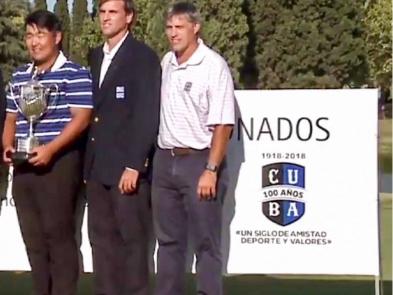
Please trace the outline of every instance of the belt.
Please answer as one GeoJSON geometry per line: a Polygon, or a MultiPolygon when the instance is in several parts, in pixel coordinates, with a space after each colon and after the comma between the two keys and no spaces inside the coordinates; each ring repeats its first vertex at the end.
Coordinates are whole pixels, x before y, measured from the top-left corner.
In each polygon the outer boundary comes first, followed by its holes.
{"type": "Polygon", "coordinates": [[[205,151],[208,150],[207,148],[203,149],[184,148],[177,147],[170,149],[169,150],[172,156],[183,156],[200,153],[205,151]]]}

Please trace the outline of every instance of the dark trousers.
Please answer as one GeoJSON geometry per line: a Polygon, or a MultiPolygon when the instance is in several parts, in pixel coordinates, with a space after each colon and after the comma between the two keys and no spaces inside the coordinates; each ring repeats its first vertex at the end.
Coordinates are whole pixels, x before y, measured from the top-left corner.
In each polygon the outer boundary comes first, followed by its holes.
{"type": "Polygon", "coordinates": [[[31,267],[35,294],[40,295],[72,295],[76,294],[78,275],[78,251],[75,236],[74,214],[77,195],[81,181],[81,161],[79,152],[72,151],[58,159],[51,168],[39,169],[34,168],[28,164],[15,168],[12,191],[15,202],[19,223],[31,267]]]}
{"type": "Polygon", "coordinates": [[[145,295],[149,293],[148,251],[148,242],[151,225],[150,194],[150,185],[146,180],[140,179],[136,194],[122,195],[117,186],[107,186],[94,181],[87,181],[88,215],[89,236],[92,248],[94,277],[94,287],[96,295],[145,295]]]}
{"type": "Polygon", "coordinates": [[[221,230],[222,204],[226,189],[227,181],[225,161],[222,165],[218,175],[217,196],[214,200],[206,201],[200,201],[197,194],[197,186],[199,178],[204,170],[209,151],[207,150],[187,155],[173,156],[170,151],[158,149],[155,155],[153,163],[152,199],[153,209],[153,216],[156,235],[159,245],[157,271],[156,295],[185,295],[185,282],[184,284],[186,265],[187,237],[189,233],[192,240],[196,257],[197,285],[197,294],[218,295],[223,294],[221,274],[222,270],[221,249],[221,230]]]}

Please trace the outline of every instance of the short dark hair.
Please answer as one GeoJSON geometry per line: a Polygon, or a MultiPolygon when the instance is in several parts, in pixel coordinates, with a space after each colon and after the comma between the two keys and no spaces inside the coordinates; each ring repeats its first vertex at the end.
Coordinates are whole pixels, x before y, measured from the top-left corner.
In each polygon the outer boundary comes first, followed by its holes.
{"type": "Polygon", "coordinates": [[[178,2],[176,3],[171,5],[168,9],[166,15],[166,20],[167,20],[175,15],[186,15],[186,16],[191,23],[196,23],[201,24],[201,17],[195,5],[189,2],[178,2]]]}
{"type": "Polygon", "coordinates": [[[132,0],[99,0],[99,7],[100,7],[105,3],[109,1],[122,1],[124,5],[124,8],[127,14],[133,14],[133,17],[131,22],[129,26],[129,30],[130,29],[136,24],[137,16],[137,8],[135,2],[132,0]]]}
{"type": "Polygon", "coordinates": [[[35,25],[40,28],[44,28],[51,32],[62,32],[62,25],[60,19],[53,13],[49,11],[45,10],[36,10],[28,15],[25,20],[25,27],[28,25],[35,25]]]}

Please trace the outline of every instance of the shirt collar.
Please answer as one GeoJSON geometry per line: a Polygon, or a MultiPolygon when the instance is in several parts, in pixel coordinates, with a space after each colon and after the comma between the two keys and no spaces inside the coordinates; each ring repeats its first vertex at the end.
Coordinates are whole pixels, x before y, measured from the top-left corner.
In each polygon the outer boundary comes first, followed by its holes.
{"type": "Polygon", "coordinates": [[[199,38],[198,41],[198,46],[191,56],[187,61],[180,65],[178,64],[175,52],[172,51],[172,54],[171,63],[176,66],[182,66],[186,67],[189,65],[196,65],[200,64],[203,60],[206,54],[206,50],[207,46],[204,44],[203,40],[199,38]]]}
{"type": "Polygon", "coordinates": [[[105,56],[110,58],[111,59],[113,58],[118,51],[121,46],[128,35],[129,33],[128,31],[124,36],[112,49],[113,50],[109,50],[109,45],[106,41],[104,44],[103,48],[103,52],[105,56]]]}
{"type": "MultiPolygon", "coordinates": [[[[59,54],[56,59],[54,64],[52,66],[50,70],[51,71],[55,71],[59,69],[67,62],[67,59],[61,50],[59,53],[59,54]]],[[[27,72],[32,72],[33,70],[34,62],[32,62],[29,66],[27,70],[27,72]]]]}

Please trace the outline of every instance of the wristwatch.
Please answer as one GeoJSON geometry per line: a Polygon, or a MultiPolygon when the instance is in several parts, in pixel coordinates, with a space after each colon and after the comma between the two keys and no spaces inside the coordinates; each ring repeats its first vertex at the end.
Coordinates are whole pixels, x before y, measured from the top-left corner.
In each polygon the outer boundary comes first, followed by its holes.
{"type": "Polygon", "coordinates": [[[211,164],[212,163],[207,163],[205,167],[206,170],[213,172],[217,172],[218,168],[217,165],[211,164]]]}

